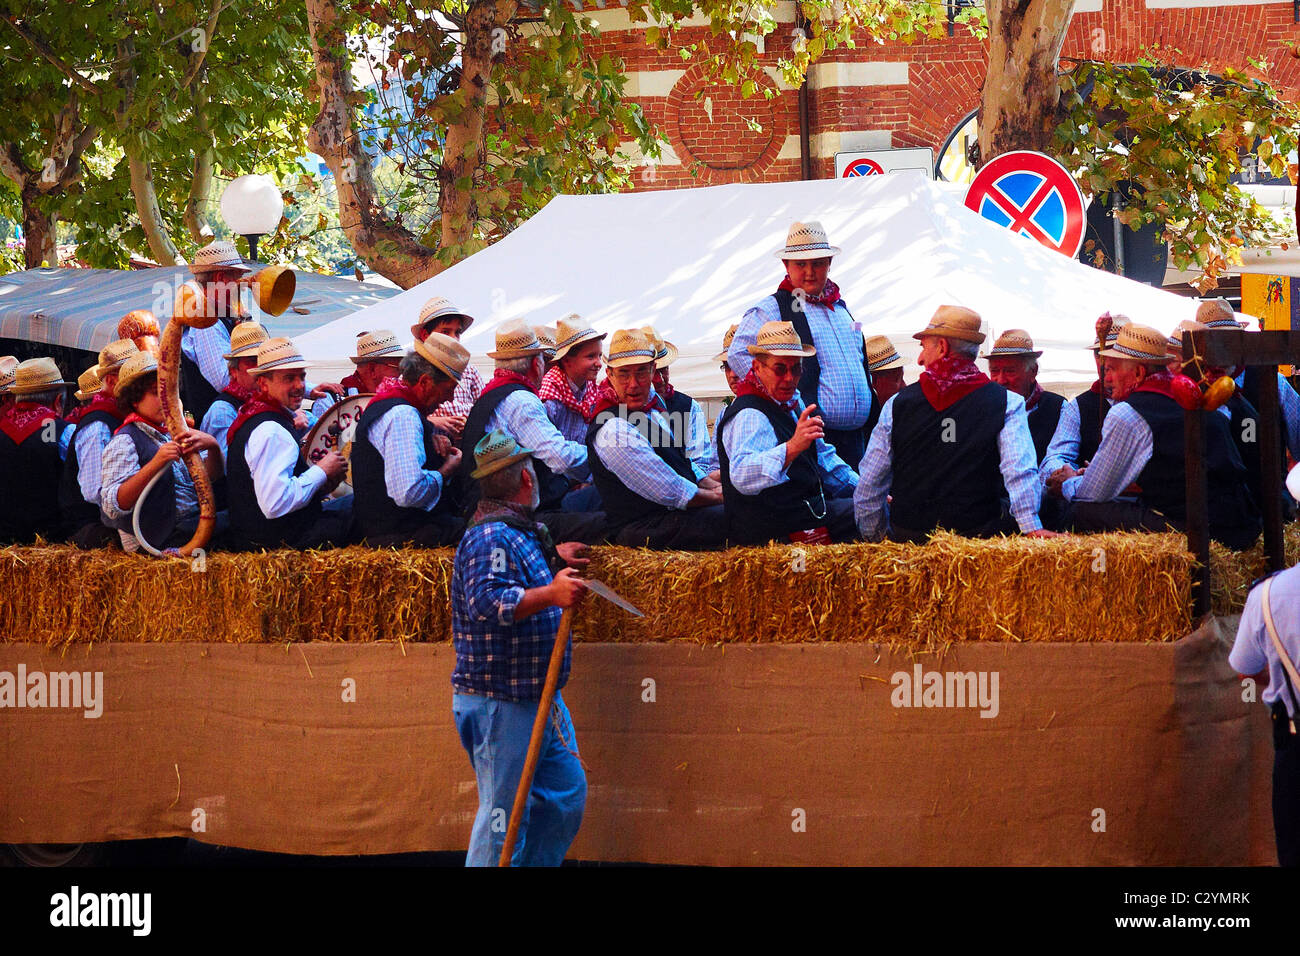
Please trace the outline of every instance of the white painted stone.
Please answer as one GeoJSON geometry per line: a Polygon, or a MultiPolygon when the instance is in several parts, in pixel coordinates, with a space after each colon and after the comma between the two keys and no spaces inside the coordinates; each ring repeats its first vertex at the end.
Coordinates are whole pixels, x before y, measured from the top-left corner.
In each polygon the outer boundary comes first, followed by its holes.
{"type": "Polygon", "coordinates": [[[812,85],[820,89],[839,87],[855,87],[905,85],[909,82],[909,66],[907,62],[870,61],[866,62],[827,62],[815,64],[810,71],[812,85]]]}

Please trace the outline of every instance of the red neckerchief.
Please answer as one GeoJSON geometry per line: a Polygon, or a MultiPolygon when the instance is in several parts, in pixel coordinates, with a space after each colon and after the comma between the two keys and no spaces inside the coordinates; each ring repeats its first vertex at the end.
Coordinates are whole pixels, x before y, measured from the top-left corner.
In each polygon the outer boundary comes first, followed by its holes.
{"type": "MultiPolygon", "coordinates": [[[[604,412],[624,404],[615,391],[607,376],[596,388],[596,397],[591,411],[587,417],[587,422],[592,422],[604,412]]],[[[652,388],[646,402],[640,407],[629,406],[629,411],[638,411],[646,413],[655,408],[667,411],[662,400],[652,388]]]]}
{"type": "Polygon", "coordinates": [[[778,291],[788,291],[802,296],[804,300],[820,304],[833,311],[835,304],[841,301],[840,288],[833,282],[828,279],[821,293],[816,296],[805,292],[801,293],[795,293],[795,287],[787,275],[780,285],[778,291]]]}
{"type": "Polygon", "coordinates": [[[342,378],[339,384],[344,389],[345,395],[348,388],[355,388],[359,394],[365,391],[364,386],[356,371],[342,378]]]}
{"type": "Polygon", "coordinates": [[[1088,390],[1100,396],[1103,396],[1103,384],[1101,379],[1097,379],[1090,385],[1088,390]]]}
{"type": "Polygon", "coordinates": [[[951,354],[941,359],[927,364],[921,373],[919,380],[924,396],[936,411],[942,411],[991,381],[974,363],[970,358],[951,354]]]}
{"type": "Polygon", "coordinates": [[[268,402],[255,396],[243,404],[227,432],[227,438],[228,444],[233,441],[237,432],[248,420],[257,415],[267,412],[273,412],[280,415],[286,415],[290,414],[281,404],[268,402]]]}
{"type": "Polygon", "coordinates": [[[164,422],[155,422],[135,412],[131,412],[113,434],[118,434],[129,425],[135,423],[143,424],[165,436],[169,435],[164,422]]]}
{"type": "Polygon", "coordinates": [[[253,396],[253,389],[246,389],[238,385],[234,381],[230,381],[225,388],[222,389],[222,393],[238,400],[239,406],[241,406],[245,403],[253,396]]]}
{"type": "Polygon", "coordinates": [[[1026,400],[1026,412],[1033,410],[1040,401],[1044,391],[1039,384],[1035,382],[1034,390],[1026,400]]]}
{"type": "Polygon", "coordinates": [[[798,400],[798,393],[789,402],[782,402],[774,398],[755,374],[752,365],[750,370],[736,385],[734,391],[737,396],[753,395],[774,403],[789,412],[795,412],[798,400]]]}
{"type": "Polygon", "coordinates": [[[43,427],[46,421],[51,419],[58,420],[58,414],[50,407],[16,399],[0,415],[0,429],[16,444],[20,444],[43,427]]]}
{"type": "Polygon", "coordinates": [[[421,406],[415,394],[413,387],[408,385],[398,377],[391,377],[383,380],[377,388],[371,403],[391,398],[397,398],[415,407],[419,410],[421,406]]]}
{"type": "Polygon", "coordinates": [[[538,390],[530,378],[518,373],[503,369],[497,369],[492,379],[486,384],[480,396],[484,395],[496,388],[511,384],[520,384],[536,395],[538,390]]]}
{"type": "Polygon", "coordinates": [[[585,385],[581,400],[573,392],[572,384],[568,377],[558,365],[549,370],[544,377],[538,393],[540,399],[558,401],[566,408],[586,418],[589,411],[594,407],[598,390],[594,382],[585,385]]]}
{"type": "Polygon", "coordinates": [[[1135,388],[1133,392],[1152,392],[1172,399],[1185,410],[1192,410],[1199,407],[1201,394],[1197,385],[1188,377],[1180,374],[1175,375],[1164,369],[1149,375],[1135,388]]]}
{"type": "Polygon", "coordinates": [[[656,370],[653,375],[652,380],[652,384],[657,394],[663,399],[665,403],[670,400],[675,392],[675,387],[662,378],[662,370],[656,370]]]}

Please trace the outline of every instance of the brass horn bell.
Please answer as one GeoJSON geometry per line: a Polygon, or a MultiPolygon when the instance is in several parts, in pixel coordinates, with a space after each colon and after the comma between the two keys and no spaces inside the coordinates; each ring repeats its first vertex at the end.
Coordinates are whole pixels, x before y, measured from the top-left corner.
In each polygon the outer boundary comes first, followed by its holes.
{"type": "Polygon", "coordinates": [[[253,287],[259,307],[262,311],[271,315],[278,316],[288,309],[296,291],[296,275],[289,266],[277,265],[267,267],[240,281],[253,287]]]}

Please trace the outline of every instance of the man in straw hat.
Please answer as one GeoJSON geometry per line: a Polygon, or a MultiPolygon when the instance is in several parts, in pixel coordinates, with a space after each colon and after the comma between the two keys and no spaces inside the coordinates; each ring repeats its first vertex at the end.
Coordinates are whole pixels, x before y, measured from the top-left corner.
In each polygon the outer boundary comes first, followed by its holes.
{"type": "Polygon", "coordinates": [[[538,392],[550,420],[568,441],[585,442],[588,415],[595,404],[597,390],[596,383],[602,363],[602,343],[606,337],[606,333],[599,333],[585,324],[579,315],[571,314],[557,322],[557,337],[554,366],[545,373],[538,392]]]}
{"type": "Polygon", "coordinates": [[[1037,359],[1043,354],[1041,350],[1035,350],[1032,338],[1026,330],[1012,328],[1002,333],[984,357],[988,362],[990,380],[1019,395],[1024,399],[1037,460],[1040,464],[1058,424],[1064,400],[1062,396],[1044,390],[1037,382],[1038,364],[1037,359]]]}
{"type": "MultiPolygon", "coordinates": [[[[474,404],[482,394],[484,383],[476,368],[469,364],[452,398],[436,408],[432,423],[453,438],[459,439],[465,422],[474,404]]],[[[410,329],[416,341],[420,341],[433,331],[459,340],[475,319],[443,296],[433,296],[422,306],[417,321],[410,329]]]]}
{"type": "Polygon", "coordinates": [[[920,364],[924,367],[918,383],[906,387],[885,404],[863,460],[855,501],[858,525],[864,538],[877,541],[886,530],[885,497],[892,494],[887,530],[891,539],[921,542],[937,527],[972,537],[1020,531],[1029,536],[1056,536],[1042,528],[1038,515],[1042,494],[1023,398],[993,383],[973,363],[984,337],[979,315],[967,307],[940,305],[926,328],[913,336],[921,342],[920,364]]]}
{"type": "Polygon", "coordinates": [[[65,530],[59,505],[58,495],[64,462],[76,428],[61,418],[67,385],[53,359],[43,357],[22,361],[13,370],[13,381],[8,389],[14,400],[0,411],[0,542],[25,544],[33,542],[38,535],[48,542],[63,540],[65,530]]]}
{"type": "Polygon", "coordinates": [[[802,361],[811,356],[814,347],[802,345],[791,323],[769,322],[760,329],[756,344],[748,348],[754,360],[749,372],[737,387],[737,399],[728,406],[718,423],[721,480],[731,539],[737,543],[757,544],[773,540],[816,543],[843,542],[858,539],[852,498],[858,479],[856,472],[842,461],[823,439],[823,425],[814,408],[805,408],[797,393],[802,361]]]}
{"type": "Polygon", "coordinates": [[[904,362],[891,341],[885,336],[877,335],[866,338],[865,345],[873,399],[871,413],[864,431],[867,442],[878,420],[880,411],[884,403],[904,387],[904,362]]]}
{"type": "MultiPolygon", "coordinates": [[[[1181,530],[1186,520],[1186,480],[1184,464],[1184,411],[1199,407],[1200,393],[1191,381],[1168,372],[1168,347],[1165,335],[1150,327],[1131,323],[1122,329],[1113,347],[1103,350],[1107,380],[1115,405],[1107,416],[1098,452],[1083,473],[1066,467],[1061,487],[1064,498],[1073,503],[1068,517],[1075,530],[1086,532],[1118,530],[1181,530]],[[1140,490],[1136,498],[1120,498],[1135,482],[1140,490]]],[[[1209,491],[1210,535],[1233,549],[1246,549],[1254,545],[1261,528],[1260,514],[1246,487],[1246,470],[1228,432],[1228,418],[1215,412],[1198,412],[1204,417],[1209,491]]]]}
{"type": "Polygon", "coordinates": [[[346,476],[346,460],[333,450],[309,467],[302,459],[292,416],[304,396],[306,363],[291,339],[278,337],[265,340],[258,349],[257,363],[251,371],[257,391],[243,407],[228,431],[227,483],[230,499],[230,523],[233,546],[244,549],[288,547],[304,549],[341,545],[346,542],[350,523],[351,495],[325,503],[325,498],[346,476]]]}
{"type": "Polygon", "coordinates": [[[645,326],[641,328],[653,340],[656,351],[655,371],[652,383],[653,389],[665,405],[669,419],[675,423],[675,431],[680,427],[685,433],[687,454],[699,478],[708,477],[713,484],[719,481],[717,452],[709,432],[707,417],[699,403],[690,396],[674,387],[669,381],[669,368],[679,355],[675,345],[664,340],[652,326],[645,326]]]}
{"type": "Polygon", "coordinates": [[[734,396],[736,387],[741,377],[734,372],[729,363],[728,351],[738,329],[739,324],[731,324],[723,337],[722,351],[714,356],[714,361],[719,362],[728,386],[734,396]]]}
{"type": "Polygon", "coordinates": [[[101,502],[103,454],[113,435],[122,425],[128,413],[119,408],[116,398],[119,375],[126,362],[139,351],[132,340],[123,339],[112,342],[100,351],[95,371],[100,381],[99,387],[80,417],[64,468],[60,488],[60,504],[70,542],[85,550],[117,543],[118,534],[102,520],[101,502]]]}
{"type": "Polygon", "coordinates": [[[13,401],[10,391],[14,377],[14,373],[20,361],[14,355],[0,356],[0,412],[13,401]]]}
{"type": "Polygon", "coordinates": [[[732,371],[744,378],[752,364],[747,349],[754,344],[760,327],[770,321],[792,322],[803,344],[814,346],[817,352],[804,363],[799,390],[806,406],[817,405],[825,422],[825,436],[842,460],[856,467],[867,444],[863,429],[871,416],[872,396],[863,337],[836,284],[827,277],[832,258],[842,250],[829,244],[826,232],[819,222],[795,223],[790,227],[784,247],[775,252],[787,272],[777,291],[746,312],[728,352],[732,371]]]}
{"type": "MultiPolygon", "coordinates": [[[[451,581],[452,627],[456,661],[452,676],[454,720],[477,777],[479,802],[466,859],[467,866],[495,866],[502,852],[506,827],[500,824],[512,811],[563,608],[577,606],[586,591],[575,569],[587,565],[577,545],[554,547],[546,528],[534,519],[540,488],[529,450],[501,431],[491,431],[475,445],[473,475],[482,492],[471,523],[456,551],[451,581]]],[[[566,649],[537,767],[512,860],[514,865],[559,866],[577,832],[584,811],[587,785],[569,712],[560,691],[569,676],[572,652],[566,649]]]]}
{"type": "MultiPolygon", "coordinates": [[[[201,452],[208,478],[215,483],[223,474],[222,450],[211,435],[191,427],[177,437],[167,432],[157,380],[158,360],[154,353],[137,351],[121,366],[116,395],[117,406],[125,421],[104,449],[100,504],[106,524],[118,530],[123,548],[131,553],[142,549],[134,533],[133,513],[143,507],[140,517],[141,532],[154,548],[178,547],[190,539],[199,522],[200,507],[193,480],[182,456],[192,451],[201,452]],[[140,497],[154,475],[164,475],[141,505],[140,497]]],[[[218,526],[224,530],[225,514],[218,517],[218,526]]]]}
{"type": "MultiPolygon", "coordinates": [[[[400,366],[405,353],[399,342],[395,333],[389,330],[359,332],[357,336],[356,354],[349,359],[355,366],[355,371],[340,381],[345,397],[360,394],[374,395],[385,381],[397,378],[400,373],[400,366]]],[[[312,417],[317,419],[340,399],[328,394],[316,400],[312,406],[312,417]]]]}
{"type": "Polygon", "coordinates": [[[356,430],[351,457],[354,493],[355,537],[374,547],[402,546],[441,547],[457,541],[464,528],[448,485],[462,461],[461,452],[435,431],[424,416],[452,395],[469,362],[469,353],[455,338],[432,332],[400,361],[400,378],[382,382],[362,415],[356,430]]]}
{"type": "Polygon", "coordinates": [[[472,507],[478,491],[469,478],[472,450],[486,433],[495,430],[508,434],[524,447],[531,448],[540,485],[540,514],[557,540],[574,540],[595,543],[604,538],[604,514],[583,511],[589,504],[589,494],[582,484],[590,478],[586,446],[565,438],[550,420],[538,392],[543,377],[544,351],[534,328],[518,318],[503,323],[495,332],[496,350],[487,354],[495,360],[496,370],[467,418],[459,445],[464,456],[457,478],[456,494],[463,506],[472,507]]]}
{"type": "Polygon", "coordinates": [[[228,432],[239,411],[255,392],[255,380],[251,373],[257,362],[257,351],[269,336],[265,328],[250,320],[237,324],[230,335],[230,351],[224,354],[228,375],[228,382],[216,396],[201,421],[200,430],[213,436],[222,450],[223,458],[228,455],[228,432]]]}
{"type": "Polygon", "coordinates": [[[654,340],[642,329],[616,331],[610,340],[606,379],[602,382],[587,435],[588,461],[606,513],[611,540],[616,544],[675,550],[707,550],[726,547],[727,527],[720,486],[699,474],[689,459],[682,418],[671,419],[652,385],[656,352],[654,340]]]}

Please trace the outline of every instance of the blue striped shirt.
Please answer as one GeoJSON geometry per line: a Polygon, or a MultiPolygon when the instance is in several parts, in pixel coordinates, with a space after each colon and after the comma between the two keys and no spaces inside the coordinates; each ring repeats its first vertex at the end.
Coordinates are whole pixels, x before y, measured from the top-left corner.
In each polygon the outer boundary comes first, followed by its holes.
{"type": "Polygon", "coordinates": [[[1135,481],[1152,456],[1154,449],[1152,432],[1140,414],[1127,402],[1122,401],[1113,405],[1102,426],[1101,440],[1096,453],[1083,474],[1065,480],[1062,484],[1062,495],[1067,501],[1074,500],[1098,502],[1114,500],[1135,481]]]}
{"type": "MultiPolygon", "coordinates": [[[[788,481],[786,462],[786,443],[777,444],[775,431],[765,415],[757,409],[743,409],[730,420],[724,440],[729,459],[731,484],[743,495],[756,495],[768,488],[788,481]]],[[[854,490],[858,482],[858,475],[836,455],[834,448],[821,439],[815,442],[818,467],[827,497],[841,497],[854,490]]],[[[791,417],[797,419],[805,407],[800,399],[791,417]]]]}
{"type": "Polygon", "coordinates": [[[426,469],[422,418],[420,412],[411,404],[399,404],[389,409],[369,427],[368,437],[383,460],[385,484],[388,497],[399,507],[432,510],[440,499],[443,487],[443,475],[439,471],[426,469]]]}
{"type": "MultiPolygon", "coordinates": [[[[684,510],[699,491],[698,484],[681,476],[662,458],[657,454],[644,434],[623,418],[611,415],[595,433],[594,448],[601,461],[628,489],[646,500],[674,510],[684,510]]],[[[654,427],[647,429],[653,436],[656,428],[663,440],[670,441],[686,451],[683,437],[673,432],[669,421],[658,406],[647,413],[654,427]]]]}
{"type": "Polygon", "coordinates": [[[100,503],[100,491],[102,480],[102,458],[104,449],[113,436],[106,422],[96,421],[87,426],[76,427],[74,439],[78,466],[78,483],[84,500],[98,507],[100,503]]]}

